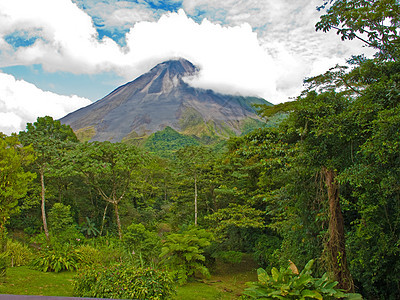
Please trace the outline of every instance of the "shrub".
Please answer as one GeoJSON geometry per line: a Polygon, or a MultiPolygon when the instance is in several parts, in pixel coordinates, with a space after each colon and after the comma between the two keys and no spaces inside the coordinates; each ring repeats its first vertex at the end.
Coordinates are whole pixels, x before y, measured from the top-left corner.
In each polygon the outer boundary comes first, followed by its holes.
{"type": "Polygon", "coordinates": [[[131,256],[129,254],[125,249],[123,243],[117,238],[106,236],[98,237],[96,239],[92,240],[94,248],[98,250],[100,254],[100,263],[103,265],[107,265],[124,262],[128,262],[131,260],[131,256]]]}
{"type": "Polygon", "coordinates": [[[139,257],[148,263],[156,263],[159,255],[161,251],[161,242],[160,238],[157,234],[146,229],[143,224],[131,224],[127,229],[123,237],[124,245],[129,253],[133,253],[132,254],[135,259],[139,257]]]}
{"type": "Polygon", "coordinates": [[[83,235],[76,227],[73,222],[73,218],[72,218],[69,205],[67,206],[61,203],[55,203],[49,212],[49,227],[52,238],[57,243],[62,244],[71,243],[75,243],[80,240],[84,239],[83,235]]]}
{"type": "Polygon", "coordinates": [[[79,254],[81,260],[81,264],[86,266],[99,265],[101,264],[103,260],[101,251],[89,245],[82,245],[75,249],[75,251],[79,254]]]}
{"type": "Polygon", "coordinates": [[[108,267],[86,269],[80,270],[74,278],[73,284],[75,296],[82,297],[110,298],[125,299],[167,299],[176,291],[170,274],[164,271],[148,268],[135,268],[128,266],[119,264],[108,267]]]}
{"type": "Polygon", "coordinates": [[[279,262],[279,257],[278,253],[281,246],[281,239],[275,236],[269,235],[261,235],[256,242],[253,249],[254,253],[254,257],[259,264],[261,266],[269,270],[277,263],[279,262]]]}
{"type": "Polygon", "coordinates": [[[194,275],[198,272],[208,277],[210,276],[209,270],[205,265],[205,257],[203,254],[206,247],[210,246],[211,242],[213,239],[213,235],[205,230],[197,227],[190,227],[189,229],[181,233],[177,233],[168,235],[163,245],[160,257],[162,257],[164,262],[173,272],[176,276],[180,284],[186,283],[188,278],[194,275]]]}
{"type": "Polygon", "coordinates": [[[282,268],[279,270],[273,267],[269,276],[263,268],[258,269],[258,282],[250,283],[250,287],[243,292],[251,299],[313,299],[326,300],[338,298],[352,300],[359,300],[363,298],[358,294],[345,294],[342,290],[334,288],[338,283],[338,282],[330,280],[326,273],[320,278],[313,278],[311,275],[311,269],[314,261],[310,260],[303,269],[301,273],[299,273],[296,266],[292,262],[287,269],[282,268]]]}
{"type": "Polygon", "coordinates": [[[79,265],[83,262],[81,254],[78,251],[74,250],[72,246],[68,244],[63,245],[58,245],[52,248],[49,247],[39,251],[36,258],[32,260],[30,265],[34,268],[44,272],[55,272],[57,273],[64,270],[68,270],[72,271],[78,269],[79,265]]]}
{"type": "Polygon", "coordinates": [[[7,242],[6,249],[6,253],[8,257],[8,265],[12,267],[27,265],[31,261],[32,257],[32,252],[28,247],[28,246],[16,241],[8,240],[7,242]]]}
{"type": "Polygon", "coordinates": [[[69,205],[67,206],[61,203],[55,203],[48,213],[49,224],[50,228],[53,232],[59,232],[65,230],[65,229],[73,224],[73,218],[72,218],[69,205]]]}
{"type": "Polygon", "coordinates": [[[95,227],[95,223],[91,221],[87,216],[86,218],[86,222],[84,222],[81,226],[80,231],[87,237],[95,237],[100,234],[100,231],[95,227]]]}

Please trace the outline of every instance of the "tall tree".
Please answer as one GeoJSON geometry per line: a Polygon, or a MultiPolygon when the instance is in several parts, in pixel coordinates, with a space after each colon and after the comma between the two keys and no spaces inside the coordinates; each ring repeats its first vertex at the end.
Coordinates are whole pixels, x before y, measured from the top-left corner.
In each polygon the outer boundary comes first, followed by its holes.
{"type": "Polygon", "coordinates": [[[193,183],[194,212],[194,224],[197,225],[198,223],[198,193],[199,195],[198,187],[200,178],[207,168],[207,164],[211,157],[211,153],[209,149],[203,146],[188,146],[178,150],[177,153],[177,159],[178,167],[185,175],[190,177],[193,183]]]}
{"type": "Polygon", "coordinates": [[[5,226],[11,216],[18,211],[18,200],[26,195],[28,188],[29,182],[33,180],[36,174],[24,170],[24,166],[32,162],[34,158],[33,153],[33,149],[30,147],[21,147],[19,142],[16,136],[7,137],[0,133],[0,252],[3,252],[6,232],[5,226]]]}
{"type": "Polygon", "coordinates": [[[28,189],[28,183],[33,179],[34,174],[27,172],[23,169],[23,166],[33,160],[33,156],[29,153],[32,149],[28,147],[21,148],[16,136],[8,137],[0,133],[0,278],[5,277],[7,266],[5,249],[6,245],[6,225],[10,217],[19,210],[18,203],[18,199],[24,197],[28,189]]]}
{"type": "Polygon", "coordinates": [[[122,230],[119,209],[120,202],[124,200],[133,189],[132,185],[135,181],[140,165],[144,164],[147,159],[146,155],[137,148],[122,143],[100,142],[86,143],[80,144],[69,154],[68,158],[71,170],[77,172],[83,176],[86,182],[96,190],[102,199],[113,206],[117,225],[119,238],[122,239],[122,230]]]}
{"type": "Polygon", "coordinates": [[[61,124],[60,121],[55,120],[51,117],[48,116],[44,117],[39,117],[36,122],[27,124],[26,131],[21,131],[19,134],[19,138],[24,145],[31,145],[35,151],[35,166],[40,178],[41,192],[41,209],[43,226],[47,239],[49,239],[49,234],[46,216],[46,198],[45,177],[51,168],[52,162],[60,157],[60,152],[69,142],[78,142],[76,137],[70,126],[61,124]]]}

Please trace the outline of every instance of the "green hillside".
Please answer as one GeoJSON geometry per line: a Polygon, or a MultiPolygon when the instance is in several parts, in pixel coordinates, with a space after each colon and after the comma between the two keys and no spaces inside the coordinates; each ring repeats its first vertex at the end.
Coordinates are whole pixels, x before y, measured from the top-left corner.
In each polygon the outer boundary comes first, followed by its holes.
{"type": "Polygon", "coordinates": [[[151,134],[145,142],[144,144],[144,148],[149,151],[163,157],[168,157],[173,152],[186,146],[200,145],[200,142],[194,137],[181,134],[176,131],[168,126],[164,130],[151,134]]]}

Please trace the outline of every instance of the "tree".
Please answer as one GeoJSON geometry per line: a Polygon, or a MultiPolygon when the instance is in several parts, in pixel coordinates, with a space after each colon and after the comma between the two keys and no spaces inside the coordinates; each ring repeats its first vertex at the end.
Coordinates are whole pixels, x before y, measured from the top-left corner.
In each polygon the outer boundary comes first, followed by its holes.
{"type": "Polygon", "coordinates": [[[203,254],[206,247],[210,246],[212,241],[214,238],[213,234],[196,226],[191,225],[188,229],[178,233],[172,233],[166,236],[165,240],[162,247],[160,256],[163,260],[163,261],[175,274],[179,283],[182,284],[186,283],[188,278],[192,276],[197,272],[209,277],[210,273],[205,264],[205,257],[203,254]]]}
{"type": "Polygon", "coordinates": [[[358,39],[364,42],[368,46],[378,50],[376,56],[385,60],[395,60],[399,58],[400,53],[399,49],[400,43],[400,37],[398,29],[400,24],[400,3],[396,0],[328,0],[319,9],[325,9],[328,4],[333,4],[326,10],[326,14],[322,16],[320,20],[316,25],[316,29],[326,32],[332,29],[336,30],[338,35],[341,35],[342,40],[349,40],[358,39]]]}
{"type": "Polygon", "coordinates": [[[194,223],[196,227],[198,220],[198,187],[199,179],[207,167],[207,162],[210,160],[211,156],[210,150],[205,147],[201,146],[188,146],[184,148],[177,151],[177,156],[179,168],[181,170],[188,176],[193,180],[194,207],[194,223]]]}
{"type": "Polygon", "coordinates": [[[119,203],[126,198],[133,188],[132,184],[134,182],[140,165],[145,163],[148,158],[138,148],[121,143],[101,142],[93,142],[80,144],[68,155],[68,161],[70,165],[70,170],[66,168],[65,172],[75,171],[82,175],[86,182],[94,188],[102,199],[113,206],[117,225],[119,238],[122,239],[122,231],[119,210],[119,203]]]}
{"type": "Polygon", "coordinates": [[[10,217],[14,214],[18,212],[18,199],[23,198],[27,193],[29,182],[34,179],[34,173],[26,172],[23,167],[33,161],[34,158],[32,153],[33,151],[31,147],[21,147],[21,146],[16,136],[7,137],[0,132],[0,277],[5,276],[6,268],[5,258],[6,234],[6,225],[10,217]]]}
{"type": "Polygon", "coordinates": [[[1,234],[0,238],[2,242],[5,235],[5,226],[9,218],[18,211],[18,200],[26,195],[28,188],[29,182],[33,180],[35,176],[30,171],[26,172],[23,167],[30,163],[34,160],[32,147],[21,147],[21,146],[16,136],[7,137],[0,133],[0,216],[0,228],[1,234]]]}
{"type": "Polygon", "coordinates": [[[46,199],[45,176],[51,169],[52,164],[60,155],[60,150],[66,147],[68,143],[73,143],[78,141],[73,131],[68,125],[64,125],[50,117],[46,116],[47,117],[39,117],[36,122],[27,124],[26,131],[21,131],[19,134],[19,138],[24,145],[31,145],[35,151],[35,166],[40,178],[41,190],[41,208],[43,227],[47,238],[49,241],[49,234],[46,217],[46,210],[45,205],[46,199]]]}

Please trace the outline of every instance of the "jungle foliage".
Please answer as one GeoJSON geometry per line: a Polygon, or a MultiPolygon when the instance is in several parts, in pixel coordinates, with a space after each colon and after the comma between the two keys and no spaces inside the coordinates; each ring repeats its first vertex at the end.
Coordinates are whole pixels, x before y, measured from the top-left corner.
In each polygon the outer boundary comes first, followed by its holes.
{"type": "Polygon", "coordinates": [[[79,143],[71,129],[48,117],[40,118],[18,135],[0,137],[0,169],[1,235],[0,268],[3,275],[10,262],[30,265],[45,271],[80,270],[75,282],[78,296],[152,297],[162,299],[171,294],[175,283],[183,284],[191,280],[210,276],[217,261],[238,263],[244,253],[253,254],[260,267],[258,283],[252,283],[246,294],[253,298],[325,299],[343,297],[352,299],[396,299],[400,298],[400,182],[400,112],[399,3],[394,0],[328,0],[320,9],[325,12],[315,29],[325,31],[334,30],[345,40],[359,39],[377,51],[375,57],[354,56],[343,66],[336,66],[325,73],[305,80],[305,90],[293,101],[277,106],[259,106],[260,115],[267,120],[274,118],[274,126],[258,128],[240,137],[230,138],[224,147],[203,146],[188,137],[180,136],[168,129],[152,138],[151,151],[122,143],[98,142],[79,143]],[[7,240],[7,236],[18,238],[30,247],[7,240]],[[141,289],[126,284],[130,280],[137,282],[141,289]],[[173,143],[169,146],[164,135],[173,143]]]}

